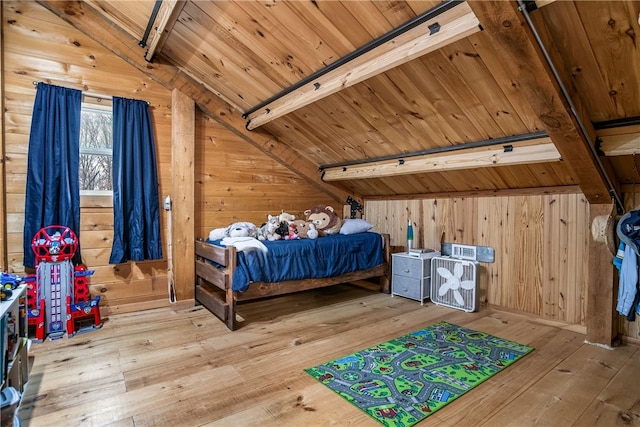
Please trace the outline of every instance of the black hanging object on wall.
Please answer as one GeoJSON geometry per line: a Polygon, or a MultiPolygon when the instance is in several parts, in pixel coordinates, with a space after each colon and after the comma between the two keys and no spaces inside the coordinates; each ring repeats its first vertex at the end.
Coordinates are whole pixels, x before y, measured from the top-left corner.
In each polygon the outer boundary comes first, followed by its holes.
{"type": "Polygon", "coordinates": [[[346,202],[346,203],[350,205],[350,218],[355,220],[356,216],[356,212],[360,212],[361,215],[363,212],[363,207],[358,201],[354,199],[350,196],[348,196],[346,202]]]}

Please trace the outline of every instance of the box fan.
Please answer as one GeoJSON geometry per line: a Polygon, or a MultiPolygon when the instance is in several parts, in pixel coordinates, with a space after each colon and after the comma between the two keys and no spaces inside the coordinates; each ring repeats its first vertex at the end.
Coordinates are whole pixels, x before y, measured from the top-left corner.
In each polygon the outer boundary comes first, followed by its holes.
{"type": "Polygon", "coordinates": [[[452,247],[452,255],[431,258],[431,275],[430,298],[433,303],[468,312],[477,311],[477,299],[476,295],[477,283],[477,270],[476,251],[474,246],[454,245],[452,247]]]}

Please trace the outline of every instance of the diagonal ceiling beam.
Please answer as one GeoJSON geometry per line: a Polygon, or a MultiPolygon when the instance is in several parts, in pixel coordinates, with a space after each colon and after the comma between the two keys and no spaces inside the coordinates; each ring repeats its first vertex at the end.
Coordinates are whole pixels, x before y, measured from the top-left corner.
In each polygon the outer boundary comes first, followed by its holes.
{"type": "Polygon", "coordinates": [[[244,115],[248,118],[247,129],[254,129],[273,120],[386,71],[480,31],[478,20],[465,1],[411,28],[375,47],[337,66],[330,65],[327,72],[301,85],[294,90],[285,92],[282,96],[277,95],[274,100],[244,115]]]}
{"type": "MultiPolygon", "coordinates": [[[[600,204],[611,202],[611,191],[617,191],[609,183],[615,183],[596,156],[594,147],[591,141],[595,141],[595,132],[591,123],[585,115],[578,117],[578,113],[572,114],[571,107],[546,60],[543,52],[514,1],[500,1],[470,0],[469,4],[484,28],[482,35],[489,38],[496,54],[501,58],[515,85],[521,89],[522,95],[531,105],[545,125],[545,129],[565,161],[573,172],[578,184],[590,203],[600,204]],[[586,135],[582,130],[581,125],[586,131],[586,135]]],[[[572,101],[578,105],[576,111],[584,111],[578,97],[572,101]]],[[[554,46],[546,46],[548,50],[554,46]]]]}
{"type": "Polygon", "coordinates": [[[342,187],[320,181],[317,166],[295,154],[296,152],[265,131],[251,132],[245,128],[245,122],[240,113],[200,83],[173,65],[157,62],[149,63],[144,59],[142,50],[133,37],[108,21],[88,4],[76,1],[50,1],[42,0],[38,3],[130,64],[169,90],[177,89],[194,100],[204,112],[229,130],[273,159],[306,180],[320,190],[326,193],[343,205],[349,196],[362,202],[362,197],[345,191],[342,187]]]}
{"type": "Polygon", "coordinates": [[[149,36],[150,41],[148,44],[147,52],[145,54],[145,59],[151,62],[155,55],[159,54],[175,24],[179,15],[186,4],[186,0],[164,0],[161,5],[158,13],[152,25],[152,29],[149,36]]]}

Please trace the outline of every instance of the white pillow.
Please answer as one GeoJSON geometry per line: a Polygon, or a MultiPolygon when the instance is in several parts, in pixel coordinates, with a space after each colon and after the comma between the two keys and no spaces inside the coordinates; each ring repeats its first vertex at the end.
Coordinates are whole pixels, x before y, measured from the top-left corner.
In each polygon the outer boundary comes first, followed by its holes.
{"type": "Polygon", "coordinates": [[[375,226],[362,219],[345,219],[342,226],[340,230],[340,234],[347,235],[361,233],[368,231],[375,226]]]}

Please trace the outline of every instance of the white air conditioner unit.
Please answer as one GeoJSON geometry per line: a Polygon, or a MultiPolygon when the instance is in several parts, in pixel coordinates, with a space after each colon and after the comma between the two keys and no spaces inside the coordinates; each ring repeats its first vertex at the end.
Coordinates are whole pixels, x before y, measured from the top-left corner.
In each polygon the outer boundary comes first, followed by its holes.
{"type": "Polygon", "coordinates": [[[459,258],[469,260],[477,260],[477,248],[476,246],[457,244],[452,244],[452,251],[451,256],[455,258],[459,258]]]}
{"type": "Polygon", "coordinates": [[[432,302],[438,305],[442,305],[467,312],[472,312],[477,310],[477,298],[476,294],[477,284],[477,261],[443,256],[444,257],[434,257],[431,261],[431,274],[430,297],[432,302]]]}

